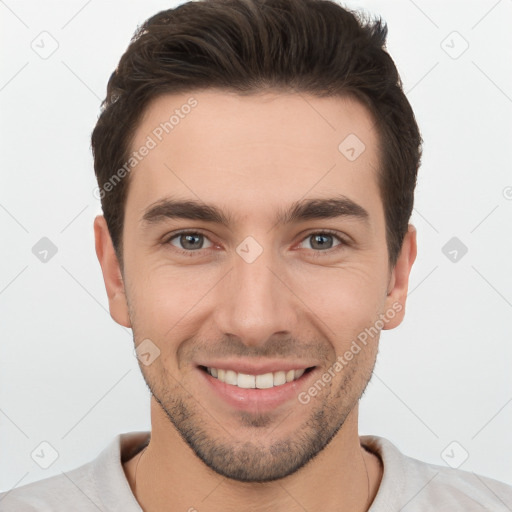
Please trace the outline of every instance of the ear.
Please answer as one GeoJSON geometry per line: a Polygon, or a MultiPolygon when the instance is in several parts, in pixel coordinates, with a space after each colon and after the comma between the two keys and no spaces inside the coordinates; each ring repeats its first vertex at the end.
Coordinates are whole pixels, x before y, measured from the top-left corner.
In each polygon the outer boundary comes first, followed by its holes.
{"type": "Polygon", "coordinates": [[[392,329],[398,326],[403,320],[405,313],[405,306],[407,295],[410,271],[416,258],[417,252],[416,229],[412,224],[409,224],[408,231],[405,235],[400,253],[396,263],[391,273],[388,289],[388,294],[385,303],[386,311],[393,310],[396,314],[385,325],[382,329],[392,329]]]}
{"type": "Polygon", "coordinates": [[[119,324],[129,328],[131,325],[123,280],[121,271],[104,216],[98,214],[94,221],[95,245],[96,252],[101,268],[109,302],[109,306],[111,317],[119,324]]]}

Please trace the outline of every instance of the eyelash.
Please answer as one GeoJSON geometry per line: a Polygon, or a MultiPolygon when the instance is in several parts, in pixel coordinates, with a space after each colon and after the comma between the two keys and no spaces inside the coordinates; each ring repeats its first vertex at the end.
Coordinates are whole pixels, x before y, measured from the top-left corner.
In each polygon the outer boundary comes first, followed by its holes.
{"type": "MultiPolygon", "coordinates": [[[[331,255],[335,252],[349,245],[350,244],[335,231],[326,229],[324,230],[312,232],[306,235],[301,241],[301,243],[307,239],[315,235],[328,235],[332,236],[338,240],[340,244],[332,248],[324,250],[317,250],[311,249],[315,258],[327,255],[331,255]]],[[[194,250],[189,250],[181,249],[170,244],[170,242],[179,236],[184,234],[201,235],[209,240],[207,236],[200,230],[185,230],[181,231],[175,232],[171,236],[167,237],[163,244],[164,245],[171,245],[172,248],[179,253],[190,257],[194,257],[200,255],[202,249],[194,250]]]]}

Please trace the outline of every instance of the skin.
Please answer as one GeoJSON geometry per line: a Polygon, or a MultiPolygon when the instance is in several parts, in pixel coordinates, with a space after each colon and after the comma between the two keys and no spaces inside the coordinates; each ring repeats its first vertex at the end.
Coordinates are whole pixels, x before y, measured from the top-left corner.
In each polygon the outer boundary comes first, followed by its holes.
{"type": "Polygon", "coordinates": [[[148,338],[160,349],[160,356],[141,370],[151,392],[152,439],[146,451],[125,463],[124,470],[134,494],[145,511],[178,510],[239,511],[298,510],[352,511],[369,509],[382,477],[381,460],[361,447],[358,434],[358,401],[372,375],[380,337],[375,335],[349,363],[306,405],[294,398],[270,410],[239,411],[206,386],[196,364],[203,358],[229,359],[232,355],[248,361],[263,361],[269,358],[304,362],[316,368],[296,391],[306,391],[350,346],[359,334],[396,306],[384,328],[393,329],[403,320],[410,271],[416,256],[416,230],[410,224],[396,265],[390,269],[386,244],[384,210],[375,175],[380,164],[372,115],[358,102],[348,98],[325,98],[276,92],[241,97],[231,92],[211,90],[159,97],[149,105],[132,141],[132,149],[139,148],[154,129],[192,96],[199,103],[132,171],[126,205],[123,235],[124,272],[120,269],[103,216],[95,218],[96,252],[101,265],[113,320],[133,330],[135,345],[148,338]],[[314,219],[288,225],[275,225],[274,215],[300,199],[332,197],[336,191],[368,210],[368,224],[354,218],[314,219]],[[140,221],[145,210],[161,198],[170,195],[212,203],[233,217],[229,226],[199,220],[171,219],[149,226],[140,221]],[[354,161],[349,161],[337,148],[351,132],[364,142],[366,150],[354,161]],[[235,250],[247,236],[253,237],[264,250],[253,263],[246,262],[235,250]],[[192,250],[178,236],[169,241],[175,230],[202,231],[192,250]],[[328,238],[327,250],[318,247],[312,235],[326,229],[335,231],[342,239],[328,238]],[[138,461],[136,488],[133,474],[138,461]],[[178,251],[195,252],[192,257],[178,251]]]}

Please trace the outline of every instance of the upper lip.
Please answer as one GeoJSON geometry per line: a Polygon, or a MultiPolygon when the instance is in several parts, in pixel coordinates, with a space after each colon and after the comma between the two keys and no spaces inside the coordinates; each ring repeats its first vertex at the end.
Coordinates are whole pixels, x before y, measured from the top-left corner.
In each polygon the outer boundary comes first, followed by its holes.
{"type": "Polygon", "coordinates": [[[267,373],[272,373],[280,371],[286,371],[298,369],[306,369],[315,366],[314,364],[304,364],[304,362],[295,362],[288,360],[266,360],[257,362],[246,360],[225,359],[221,360],[213,360],[206,362],[201,362],[197,365],[207,367],[226,370],[231,370],[240,373],[252,375],[259,375],[267,373]]]}

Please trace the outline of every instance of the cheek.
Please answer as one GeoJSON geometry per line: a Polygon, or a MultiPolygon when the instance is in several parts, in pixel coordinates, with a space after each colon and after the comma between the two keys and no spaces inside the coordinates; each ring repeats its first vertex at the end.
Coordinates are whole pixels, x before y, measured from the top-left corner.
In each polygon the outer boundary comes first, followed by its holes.
{"type": "Polygon", "coordinates": [[[327,337],[340,346],[335,348],[340,349],[368,327],[374,325],[383,306],[385,299],[385,282],[381,275],[365,266],[361,265],[353,265],[349,267],[325,269],[312,273],[307,277],[302,276],[296,288],[301,290],[299,295],[308,309],[312,319],[320,319],[316,323],[325,333],[327,337]]]}
{"type": "MultiPolygon", "coordinates": [[[[287,269],[281,267],[283,279],[294,293],[290,297],[285,289],[282,297],[289,297],[290,307],[300,308],[304,314],[328,338],[350,343],[350,338],[374,323],[384,300],[385,281],[375,259],[367,258],[334,267],[315,265],[293,265],[287,269]]],[[[165,264],[142,267],[132,274],[137,278],[131,289],[135,292],[132,302],[138,321],[137,339],[147,337],[166,341],[168,347],[172,339],[185,338],[207,318],[222,300],[225,282],[221,282],[226,268],[207,265],[179,269],[165,264]]],[[[276,286],[284,286],[275,279],[276,286]]],[[[291,331],[298,326],[290,326],[291,331]]]]}
{"type": "Polygon", "coordinates": [[[217,282],[219,278],[215,272],[203,272],[198,269],[193,271],[173,268],[167,265],[163,265],[136,273],[136,281],[130,288],[134,291],[130,298],[137,321],[133,332],[137,328],[136,339],[147,338],[161,340],[160,344],[162,351],[177,348],[172,346],[172,340],[187,337],[192,322],[197,327],[202,311],[202,305],[206,303],[205,298],[217,282]]]}

